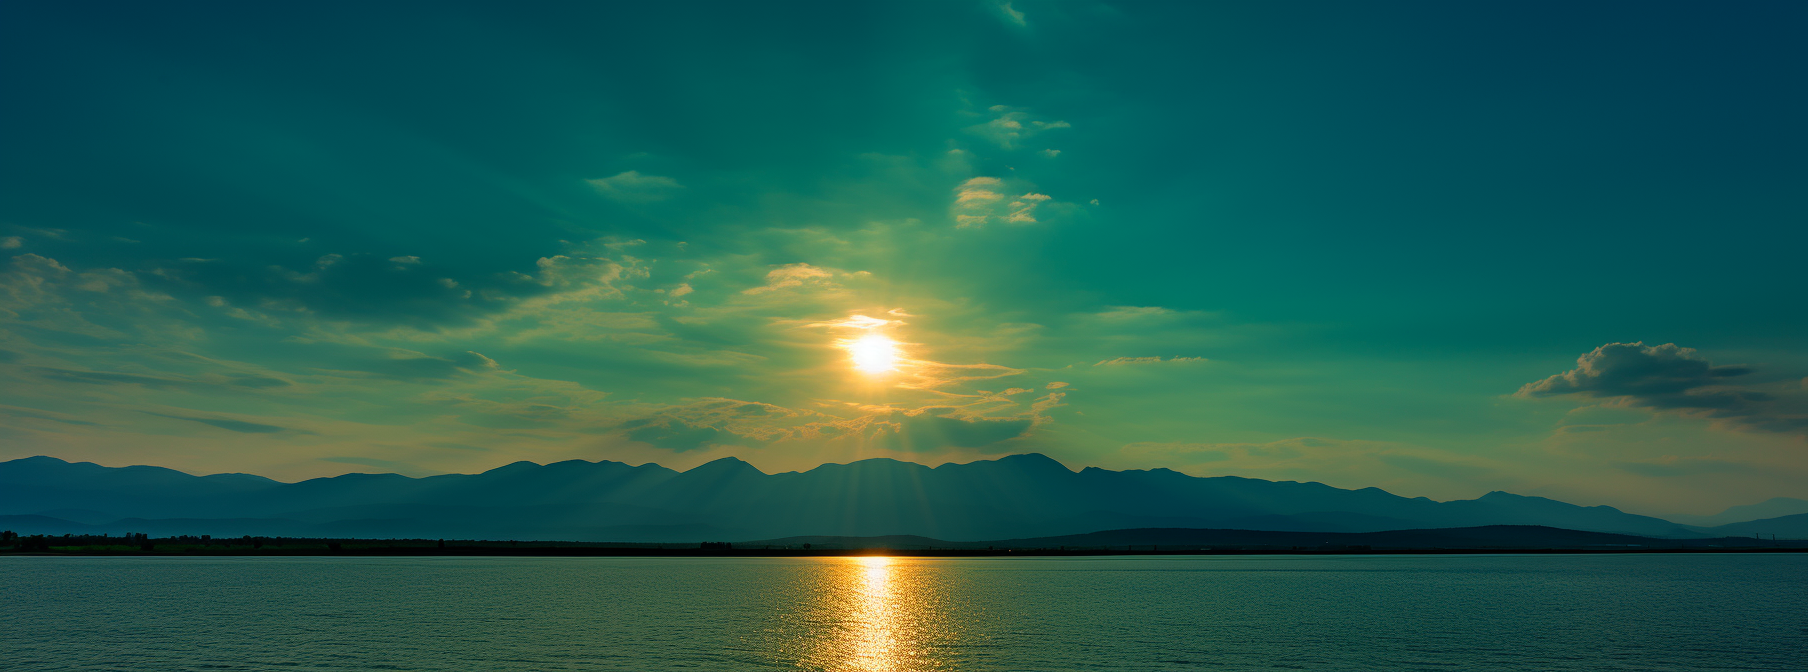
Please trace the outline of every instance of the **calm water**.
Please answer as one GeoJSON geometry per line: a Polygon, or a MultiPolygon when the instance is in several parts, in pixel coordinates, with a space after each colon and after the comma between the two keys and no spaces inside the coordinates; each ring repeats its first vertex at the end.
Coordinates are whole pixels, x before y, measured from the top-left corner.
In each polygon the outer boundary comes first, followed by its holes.
{"type": "Polygon", "coordinates": [[[13,670],[1182,670],[1808,670],[1808,556],[1663,556],[1197,557],[1073,559],[714,559],[0,558],[0,669],[13,670]]]}

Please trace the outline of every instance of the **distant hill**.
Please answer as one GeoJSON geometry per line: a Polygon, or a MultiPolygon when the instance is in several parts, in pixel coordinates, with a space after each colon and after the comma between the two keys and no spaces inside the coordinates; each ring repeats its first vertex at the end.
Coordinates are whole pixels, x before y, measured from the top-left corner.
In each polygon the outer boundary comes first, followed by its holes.
{"type": "Polygon", "coordinates": [[[1701,527],[1713,527],[1800,514],[1808,514],[1808,500],[1783,497],[1777,497],[1755,504],[1730,507],[1721,513],[1710,516],[1672,516],[1673,521],[1686,525],[1701,527]]]}
{"type": "Polygon", "coordinates": [[[1798,514],[1731,524],[1710,528],[1716,534],[1733,536],[1760,535],[1768,538],[1773,535],[1779,539],[1808,539],[1808,514],[1798,514]]]}
{"type": "MultiPolygon", "coordinates": [[[[795,548],[807,544],[819,549],[877,549],[904,550],[948,549],[1035,550],[1256,550],[1343,550],[1355,548],[1432,550],[1441,549],[1487,550],[1559,549],[1586,550],[1652,549],[1657,550],[1714,547],[1770,547],[1772,543],[1749,538],[1669,539],[1570,530],[1541,526],[1498,525],[1477,527],[1405,530],[1358,533],[1333,533],[1207,529],[1128,529],[1051,537],[967,542],[953,542],[914,536],[849,537],[813,536],[741,542],[737,545],[748,548],[773,547],[795,548]]],[[[1787,546],[1801,548],[1803,541],[1787,546]]]]}
{"type": "Polygon", "coordinates": [[[1499,525],[1533,525],[1607,533],[1680,538],[1706,536],[1680,525],[1603,506],[1585,507],[1497,491],[1473,500],[1444,502],[1399,496],[1374,488],[1347,490],[1321,484],[1228,477],[1197,478],[1165,469],[1117,471],[1087,468],[1076,472],[1041,454],[1024,454],[986,461],[930,467],[883,458],[769,475],[731,457],[680,472],[660,466],[574,460],[543,465],[521,461],[479,474],[413,478],[392,474],[351,474],[287,484],[241,473],[198,477],[159,467],[112,468],[42,457],[0,462],[0,515],[44,516],[81,527],[64,532],[298,536],[374,538],[463,538],[545,540],[683,542],[819,535],[914,535],[947,540],[1022,539],[1134,528],[1175,528],[1344,533],[1499,525]]]}

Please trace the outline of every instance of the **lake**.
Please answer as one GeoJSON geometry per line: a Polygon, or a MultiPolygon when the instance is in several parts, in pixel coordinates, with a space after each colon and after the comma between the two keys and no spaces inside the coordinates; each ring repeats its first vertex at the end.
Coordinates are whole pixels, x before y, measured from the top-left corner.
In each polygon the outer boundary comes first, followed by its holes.
{"type": "Polygon", "coordinates": [[[0,670],[1276,670],[1808,670],[1808,555],[1783,555],[1639,555],[1303,556],[917,559],[913,558],[306,558],[8,557],[0,560],[0,670]]]}

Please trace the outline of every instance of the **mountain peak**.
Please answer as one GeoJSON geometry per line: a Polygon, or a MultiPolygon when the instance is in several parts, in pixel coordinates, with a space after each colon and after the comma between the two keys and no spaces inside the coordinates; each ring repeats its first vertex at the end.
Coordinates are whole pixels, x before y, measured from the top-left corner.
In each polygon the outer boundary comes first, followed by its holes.
{"type": "Polygon", "coordinates": [[[1065,472],[1074,473],[1066,465],[1044,454],[1038,453],[1011,454],[993,461],[1000,464],[1009,464],[1020,468],[1039,469],[1057,468],[1065,472]]]}
{"type": "Polygon", "coordinates": [[[748,462],[733,456],[727,456],[697,466],[682,473],[689,475],[741,475],[745,474],[760,475],[766,475],[748,462]]]}
{"type": "Polygon", "coordinates": [[[525,472],[540,468],[543,465],[529,461],[522,460],[514,462],[482,472],[487,475],[525,472]]]}
{"type": "Polygon", "coordinates": [[[70,462],[54,457],[40,455],[1,462],[0,464],[10,463],[31,465],[48,464],[71,464],[70,462]]]}

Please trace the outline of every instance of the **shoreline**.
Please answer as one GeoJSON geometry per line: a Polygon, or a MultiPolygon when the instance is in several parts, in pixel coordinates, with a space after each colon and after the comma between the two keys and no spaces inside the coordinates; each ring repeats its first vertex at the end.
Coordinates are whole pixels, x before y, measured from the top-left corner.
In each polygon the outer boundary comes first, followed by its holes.
{"type": "Polygon", "coordinates": [[[661,558],[764,558],[883,557],[952,558],[1232,556],[1387,556],[1410,555],[1612,555],[1645,554],[1773,554],[1808,553],[1808,547],[1689,548],[1465,548],[1393,549],[1102,549],[891,549],[885,548],[829,549],[611,548],[527,546],[439,547],[379,546],[330,548],[314,546],[306,547],[191,549],[161,550],[78,548],[24,551],[0,551],[0,557],[630,557],[661,558]]]}

